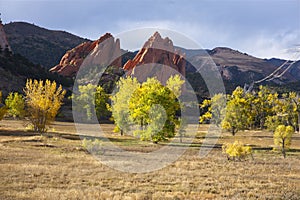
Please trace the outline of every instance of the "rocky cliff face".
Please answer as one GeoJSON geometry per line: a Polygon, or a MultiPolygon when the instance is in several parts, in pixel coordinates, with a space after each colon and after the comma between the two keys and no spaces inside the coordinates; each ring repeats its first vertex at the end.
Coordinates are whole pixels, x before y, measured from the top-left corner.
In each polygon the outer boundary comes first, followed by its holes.
{"type": "Polygon", "coordinates": [[[132,60],[128,60],[123,67],[124,70],[127,70],[127,74],[137,77],[140,81],[144,81],[147,77],[151,77],[156,76],[161,82],[165,82],[170,76],[176,73],[176,71],[185,76],[185,64],[184,55],[179,51],[175,49],[172,41],[168,37],[164,38],[156,31],[148,40],[143,46],[142,48],[132,60]]]}
{"type": "Polygon", "coordinates": [[[94,62],[89,64],[108,65],[112,65],[116,66],[121,67],[121,57],[117,55],[121,55],[120,43],[119,39],[115,39],[110,33],[106,33],[105,35],[101,36],[98,40],[91,42],[85,42],[70,50],[63,56],[59,64],[49,70],[52,72],[55,72],[61,75],[71,77],[75,76],[83,62],[85,59],[85,62],[94,62]],[[88,54],[90,56],[87,58],[88,54]]]}
{"type": "Polygon", "coordinates": [[[8,42],[5,31],[4,30],[3,24],[2,23],[0,18],[0,46],[3,51],[5,48],[8,48],[11,52],[11,48],[8,42]]]}

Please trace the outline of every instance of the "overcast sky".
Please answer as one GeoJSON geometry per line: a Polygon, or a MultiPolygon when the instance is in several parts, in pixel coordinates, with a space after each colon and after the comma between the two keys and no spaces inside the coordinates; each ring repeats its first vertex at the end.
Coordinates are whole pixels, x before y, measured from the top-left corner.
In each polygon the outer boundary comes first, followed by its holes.
{"type": "MultiPolygon", "coordinates": [[[[94,39],[98,38],[106,32],[111,32],[114,36],[122,32],[135,29],[148,27],[173,30],[193,40],[202,47],[211,49],[220,46],[226,46],[256,56],[263,58],[268,58],[275,57],[293,59],[300,59],[300,53],[293,52],[300,44],[300,0],[258,0],[254,1],[246,0],[218,0],[179,1],[171,0],[166,1],[160,0],[143,1],[141,0],[95,1],[63,0],[34,0],[30,1],[24,0],[0,0],[0,10],[4,24],[13,21],[26,21],[49,29],[64,30],[85,38],[94,39]]],[[[121,36],[121,44],[123,48],[132,49],[138,49],[145,41],[122,42],[123,38],[121,36]],[[126,44],[131,43],[132,45],[123,46],[126,44]]],[[[183,46],[186,48],[196,48],[188,43],[183,46]]],[[[136,39],[131,36],[131,40],[136,39]]],[[[180,43],[175,40],[175,44],[180,43]]]]}

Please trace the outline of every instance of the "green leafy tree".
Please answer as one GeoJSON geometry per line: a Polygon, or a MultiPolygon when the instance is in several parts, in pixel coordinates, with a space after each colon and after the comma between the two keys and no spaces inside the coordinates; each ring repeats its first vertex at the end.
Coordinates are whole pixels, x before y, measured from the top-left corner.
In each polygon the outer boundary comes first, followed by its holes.
{"type": "Polygon", "coordinates": [[[5,103],[8,109],[8,114],[14,118],[23,118],[25,115],[25,102],[24,97],[20,94],[16,92],[14,93],[10,93],[7,98],[6,97],[5,103]]]}
{"type": "Polygon", "coordinates": [[[226,105],[226,97],[225,95],[220,93],[215,95],[210,99],[205,99],[200,106],[203,109],[207,109],[207,112],[200,116],[200,120],[199,118],[200,123],[203,123],[208,120],[219,127],[224,117],[226,105]]]}
{"type": "Polygon", "coordinates": [[[95,107],[97,118],[101,120],[102,119],[104,120],[109,119],[110,115],[111,117],[111,112],[109,111],[107,107],[109,99],[109,96],[102,87],[98,86],[96,89],[95,98],[95,107]]]}
{"type": "Polygon", "coordinates": [[[182,88],[184,84],[185,81],[181,79],[179,75],[176,75],[172,76],[167,80],[166,85],[167,88],[172,91],[173,94],[178,98],[181,94],[182,88]]]}
{"type": "Polygon", "coordinates": [[[131,128],[130,127],[133,123],[133,121],[130,116],[129,103],[131,98],[134,91],[140,87],[140,83],[138,82],[136,78],[127,77],[125,78],[120,78],[116,85],[117,85],[116,93],[114,93],[111,97],[111,105],[110,109],[112,113],[112,117],[115,123],[116,127],[115,126],[115,131],[120,133],[122,135],[127,131],[131,128]]]}
{"type": "Polygon", "coordinates": [[[79,94],[77,95],[72,95],[73,102],[76,104],[75,109],[79,112],[84,113],[84,119],[91,120],[93,113],[93,109],[95,109],[98,119],[103,119],[107,118],[110,114],[108,110],[106,105],[108,102],[108,96],[105,92],[103,88],[100,86],[89,84],[87,85],[80,85],[78,88],[79,94]]]}
{"type": "Polygon", "coordinates": [[[243,130],[249,127],[249,122],[250,106],[249,102],[245,96],[243,89],[239,87],[238,86],[228,98],[229,99],[226,106],[226,113],[224,118],[222,122],[222,128],[232,133],[233,137],[239,130],[243,130]]]}
{"type": "Polygon", "coordinates": [[[130,115],[134,122],[140,125],[141,130],[135,132],[135,134],[140,136],[141,139],[146,140],[150,140],[156,143],[160,141],[166,140],[168,138],[174,137],[175,133],[175,126],[180,123],[176,114],[180,107],[179,101],[178,103],[176,96],[180,96],[180,89],[182,86],[183,82],[179,79],[173,77],[170,82],[167,82],[167,87],[162,85],[156,78],[148,78],[133,94],[130,100],[129,105],[130,115]],[[175,91],[175,93],[171,91],[171,89],[175,91]],[[173,80],[178,80],[178,82],[173,80]]]}
{"type": "Polygon", "coordinates": [[[26,106],[29,119],[33,126],[35,131],[42,133],[46,131],[46,125],[50,124],[55,118],[62,104],[63,99],[66,92],[67,91],[63,90],[61,84],[58,88],[55,81],[51,82],[50,80],[46,80],[45,82],[41,80],[40,81],[28,79],[26,85],[24,89],[26,106]]]}
{"type": "Polygon", "coordinates": [[[280,125],[275,129],[274,136],[274,144],[280,147],[284,158],[286,158],[286,149],[290,147],[291,143],[291,139],[292,135],[294,132],[294,128],[291,126],[280,125]]]}

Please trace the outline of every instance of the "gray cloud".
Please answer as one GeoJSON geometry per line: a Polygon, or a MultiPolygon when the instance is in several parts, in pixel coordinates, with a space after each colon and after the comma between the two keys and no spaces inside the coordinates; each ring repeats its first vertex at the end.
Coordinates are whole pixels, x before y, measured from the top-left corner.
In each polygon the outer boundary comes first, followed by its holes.
{"type": "Polygon", "coordinates": [[[286,1],[278,0],[273,1],[269,0],[259,0],[253,1],[247,0],[239,1],[235,0],[219,1],[215,0],[209,1],[165,1],[151,0],[141,1],[135,0],[123,1],[119,0],[109,1],[73,1],[69,0],[65,1],[61,1],[57,0],[29,1],[0,0],[0,5],[2,16],[4,22],[17,21],[27,21],[51,29],[62,29],[87,38],[96,39],[107,31],[116,34],[129,29],[145,27],[165,28],[174,30],[186,35],[197,42],[205,48],[212,48],[218,46],[226,46],[246,52],[261,57],[274,57],[271,55],[289,58],[289,54],[285,50],[290,48],[299,42],[300,18],[300,0],[290,0],[286,1]]]}

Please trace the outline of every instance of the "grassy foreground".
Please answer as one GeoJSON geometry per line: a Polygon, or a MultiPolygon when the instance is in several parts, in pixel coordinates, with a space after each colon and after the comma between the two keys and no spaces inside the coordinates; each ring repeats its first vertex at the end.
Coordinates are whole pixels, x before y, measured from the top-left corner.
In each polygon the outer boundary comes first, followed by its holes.
{"type": "MultiPolygon", "coordinates": [[[[250,158],[240,162],[234,162],[228,161],[219,148],[215,148],[204,158],[199,158],[199,149],[204,137],[207,127],[202,125],[193,144],[180,159],[163,169],[149,173],[133,174],[116,171],[102,164],[81,147],[81,142],[72,123],[65,123],[57,122],[53,125],[53,129],[45,136],[41,136],[34,133],[24,131],[23,122],[3,119],[0,123],[0,199],[142,199],[300,199],[300,134],[294,134],[292,141],[291,151],[287,153],[287,158],[283,159],[281,154],[272,151],[273,143],[272,133],[257,131],[238,132],[236,138],[254,147],[254,161],[250,158]]],[[[112,133],[113,125],[101,125],[107,133],[107,137],[111,138],[116,144],[127,150],[148,152],[161,147],[161,144],[155,145],[151,143],[141,142],[129,136],[122,137],[112,133]]],[[[227,133],[223,133],[216,147],[220,147],[222,143],[235,140],[227,133]]]]}

